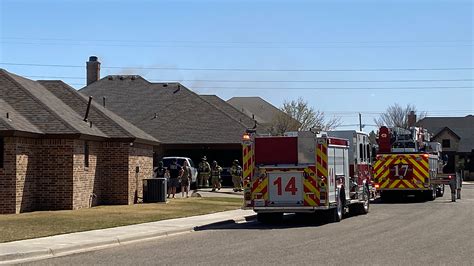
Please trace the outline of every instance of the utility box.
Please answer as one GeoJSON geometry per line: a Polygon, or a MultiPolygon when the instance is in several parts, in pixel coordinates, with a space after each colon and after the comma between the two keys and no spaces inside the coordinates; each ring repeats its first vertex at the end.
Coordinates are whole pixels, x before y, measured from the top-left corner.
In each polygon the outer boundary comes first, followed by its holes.
{"type": "Polygon", "coordinates": [[[166,178],[152,178],[148,179],[144,179],[143,182],[143,200],[145,203],[149,203],[166,202],[166,194],[167,182],[166,178]]]}

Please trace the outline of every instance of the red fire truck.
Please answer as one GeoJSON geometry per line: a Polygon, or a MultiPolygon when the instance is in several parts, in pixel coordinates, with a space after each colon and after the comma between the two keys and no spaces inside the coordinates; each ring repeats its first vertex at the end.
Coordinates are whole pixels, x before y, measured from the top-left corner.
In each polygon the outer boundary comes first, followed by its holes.
{"type": "Polygon", "coordinates": [[[257,136],[250,130],[243,138],[244,203],[244,208],[254,210],[257,214],[257,220],[264,222],[271,222],[282,218],[284,213],[315,213],[323,210],[331,221],[340,221],[346,209],[355,213],[366,214],[369,210],[369,192],[363,181],[357,179],[350,175],[349,164],[349,141],[345,139],[330,137],[324,132],[318,133],[307,131],[285,136],[257,136]]]}
{"type": "Polygon", "coordinates": [[[438,181],[442,173],[442,160],[440,159],[441,145],[436,142],[430,142],[430,136],[426,129],[415,127],[408,129],[380,127],[378,140],[379,148],[374,165],[374,174],[377,190],[379,190],[383,200],[391,199],[406,194],[413,194],[422,196],[428,200],[433,200],[438,196],[443,196],[444,192],[444,185],[440,185],[438,181]]]}
{"type": "Polygon", "coordinates": [[[349,175],[358,181],[358,185],[362,185],[365,184],[370,192],[371,198],[375,198],[376,194],[375,186],[373,186],[372,165],[372,146],[369,140],[369,135],[365,132],[353,130],[343,130],[339,131],[329,131],[328,135],[332,137],[336,137],[345,139],[349,140],[349,175]]]}

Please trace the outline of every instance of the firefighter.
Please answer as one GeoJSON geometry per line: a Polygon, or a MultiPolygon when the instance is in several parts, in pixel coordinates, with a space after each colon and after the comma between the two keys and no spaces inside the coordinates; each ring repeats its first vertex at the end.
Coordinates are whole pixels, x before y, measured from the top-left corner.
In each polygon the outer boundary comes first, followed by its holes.
{"type": "Polygon", "coordinates": [[[233,163],[233,165],[230,170],[234,187],[233,191],[235,192],[242,191],[242,183],[241,185],[242,179],[242,168],[239,164],[239,162],[238,160],[234,160],[233,163]]]}
{"type": "Polygon", "coordinates": [[[204,156],[199,164],[199,167],[198,186],[202,188],[203,187],[209,187],[209,180],[211,169],[211,168],[207,160],[206,156],[204,156]]]}
{"type": "Polygon", "coordinates": [[[212,189],[213,193],[216,189],[219,190],[221,189],[221,184],[220,182],[222,169],[217,163],[217,161],[213,161],[211,169],[211,175],[212,189]]]}

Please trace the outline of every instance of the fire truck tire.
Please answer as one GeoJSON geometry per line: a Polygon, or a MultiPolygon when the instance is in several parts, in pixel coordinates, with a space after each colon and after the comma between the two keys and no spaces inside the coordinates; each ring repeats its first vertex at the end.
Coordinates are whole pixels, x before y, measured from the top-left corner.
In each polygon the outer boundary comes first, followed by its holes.
{"type": "Polygon", "coordinates": [[[436,199],[436,197],[437,193],[435,188],[432,188],[432,189],[424,191],[425,195],[425,199],[428,201],[432,201],[436,199]]]}
{"type": "Polygon", "coordinates": [[[265,224],[273,224],[281,222],[283,218],[283,213],[257,213],[257,221],[258,221],[265,224]]]}
{"type": "Polygon", "coordinates": [[[349,211],[351,214],[362,215],[366,214],[369,212],[370,206],[369,195],[366,193],[364,193],[363,198],[363,202],[361,203],[356,203],[349,206],[349,211]]]}
{"type": "Polygon", "coordinates": [[[341,196],[338,196],[337,199],[337,203],[336,208],[330,209],[328,215],[329,213],[329,221],[332,222],[340,222],[342,219],[343,214],[343,210],[344,208],[342,203],[341,196]]]}

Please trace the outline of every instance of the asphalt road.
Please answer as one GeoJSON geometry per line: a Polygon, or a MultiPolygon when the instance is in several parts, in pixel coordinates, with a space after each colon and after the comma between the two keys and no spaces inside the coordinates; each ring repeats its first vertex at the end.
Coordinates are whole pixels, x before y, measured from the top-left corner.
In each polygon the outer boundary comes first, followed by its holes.
{"type": "Polygon", "coordinates": [[[326,224],[305,222],[303,217],[287,216],[282,224],[273,226],[263,225],[255,221],[222,226],[210,226],[199,231],[169,237],[158,240],[126,245],[121,247],[39,261],[31,264],[47,265],[94,264],[121,265],[137,265],[150,264],[154,265],[183,264],[202,265],[255,264],[330,264],[334,265],[365,264],[393,265],[410,264],[435,264],[474,265],[474,185],[465,185],[463,189],[463,199],[455,203],[450,202],[450,195],[446,194],[444,198],[439,198],[432,202],[414,202],[411,198],[398,203],[385,204],[378,202],[372,203],[369,215],[348,217],[339,223],[326,224]]]}

